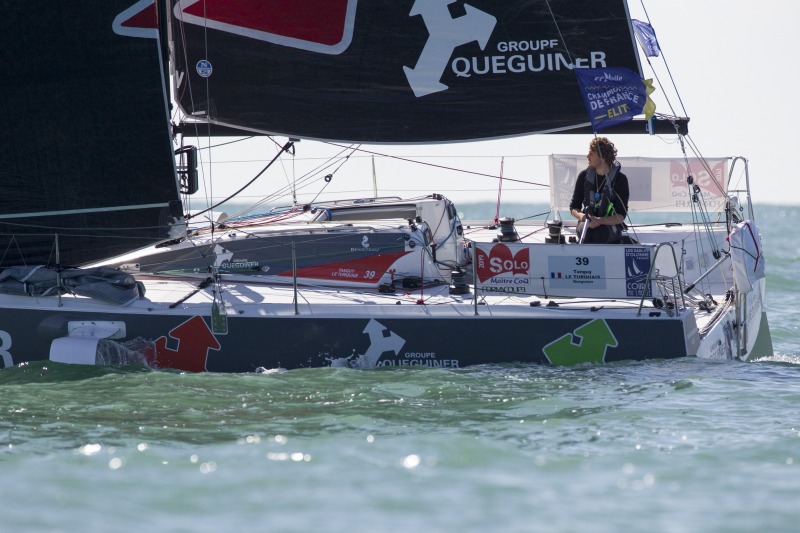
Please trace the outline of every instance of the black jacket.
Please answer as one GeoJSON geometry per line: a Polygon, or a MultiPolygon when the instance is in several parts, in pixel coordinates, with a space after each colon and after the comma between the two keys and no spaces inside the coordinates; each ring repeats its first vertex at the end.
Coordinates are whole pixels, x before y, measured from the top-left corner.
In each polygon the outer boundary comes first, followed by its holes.
{"type": "MultiPolygon", "coordinates": [[[[597,175],[596,183],[592,184],[587,179],[587,169],[579,173],[570,204],[570,210],[576,209],[582,211],[587,206],[594,208],[590,214],[596,216],[607,216],[606,208],[609,194],[605,185],[605,176],[597,175]],[[592,201],[594,192],[600,193],[596,200],[592,201]],[[597,189],[600,184],[600,190],[597,189]]],[[[626,216],[628,203],[630,195],[628,180],[624,173],[618,170],[612,184],[611,201],[617,214],[626,216]]]]}

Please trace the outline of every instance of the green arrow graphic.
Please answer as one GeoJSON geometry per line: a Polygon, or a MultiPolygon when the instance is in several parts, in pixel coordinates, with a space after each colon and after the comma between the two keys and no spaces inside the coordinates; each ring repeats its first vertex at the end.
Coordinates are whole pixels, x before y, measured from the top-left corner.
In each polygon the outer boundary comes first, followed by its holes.
{"type": "Polygon", "coordinates": [[[571,333],[566,334],[543,347],[543,352],[552,365],[566,366],[584,363],[600,363],[605,361],[606,352],[608,347],[616,347],[618,342],[604,319],[595,319],[576,329],[571,333]]]}

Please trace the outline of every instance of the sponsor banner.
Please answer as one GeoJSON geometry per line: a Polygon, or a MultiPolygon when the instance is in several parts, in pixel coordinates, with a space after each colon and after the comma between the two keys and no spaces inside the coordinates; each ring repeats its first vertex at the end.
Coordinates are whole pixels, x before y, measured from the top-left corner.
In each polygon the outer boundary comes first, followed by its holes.
{"type": "MultiPolygon", "coordinates": [[[[358,282],[376,285],[382,282],[390,282],[389,268],[407,254],[405,252],[395,253],[379,254],[342,263],[332,263],[316,266],[297,269],[297,278],[343,282],[358,282]]],[[[278,274],[284,277],[292,277],[292,271],[285,271],[278,274]]]]}
{"type": "Polygon", "coordinates": [[[652,296],[652,289],[651,285],[646,285],[646,279],[651,267],[651,258],[650,249],[639,247],[625,247],[625,271],[626,295],[631,297],[652,296]]]}
{"type": "Polygon", "coordinates": [[[595,291],[606,290],[606,257],[599,255],[557,255],[548,257],[548,265],[550,280],[550,287],[558,289],[583,290],[590,294],[595,291]]]}
{"type": "MultiPolygon", "coordinates": [[[[727,158],[717,158],[702,160],[694,158],[685,159],[629,157],[621,157],[617,159],[622,164],[621,172],[627,176],[630,190],[629,211],[666,212],[691,212],[694,193],[703,198],[708,211],[716,211],[724,208],[727,189],[727,158]],[[688,176],[692,176],[693,186],[688,185],[688,176]],[[699,188],[696,193],[694,189],[695,185],[699,188]]],[[[550,168],[551,204],[555,210],[568,211],[578,174],[587,167],[586,155],[551,155],[549,163],[550,168]]]]}
{"type": "Polygon", "coordinates": [[[644,290],[644,283],[652,261],[652,247],[647,246],[555,244],[484,243],[476,245],[476,263],[477,285],[481,292],[577,297],[583,296],[617,298],[641,297],[644,290]]]}
{"type": "Polygon", "coordinates": [[[480,288],[487,292],[497,292],[530,294],[530,245],[497,243],[499,244],[479,244],[476,251],[477,259],[476,269],[480,288]]]}

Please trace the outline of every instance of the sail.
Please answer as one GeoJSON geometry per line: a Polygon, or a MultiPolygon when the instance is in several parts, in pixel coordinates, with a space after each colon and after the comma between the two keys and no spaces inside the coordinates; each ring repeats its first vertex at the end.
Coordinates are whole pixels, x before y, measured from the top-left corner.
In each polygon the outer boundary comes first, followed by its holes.
{"type": "Polygon", "coordinates": [[[387,1],[361,0],[172,0],[172,33],[174,38],[178,103],[189,117],[247,130],[307,138],[382,143],[427,143],[495,138],[571,128],[589,122],[572,68],[623,67],[641,73],[625,0],[399,0],[387,1]]]}
{"type": "Polygon", "coordinates": [[[3,74],[0,78],[0,97],[4,108],[0,120],[0,179],[2,183],[2,208],[0,212],[0,265],[55,263],[55,234],[58,238],[61,265],[77,265],[144,245],[169,236],[171,222],[181,214],[164,87],[163,70],[155,27],[135,37],[136,31],[119,15],[133,7],[149,7],[138,20],[156,21],[152,3],[129,0],[87,0],[67,3],[34,0],[23,2],[3,1],[0,31],[3,36],[3,74]]]}

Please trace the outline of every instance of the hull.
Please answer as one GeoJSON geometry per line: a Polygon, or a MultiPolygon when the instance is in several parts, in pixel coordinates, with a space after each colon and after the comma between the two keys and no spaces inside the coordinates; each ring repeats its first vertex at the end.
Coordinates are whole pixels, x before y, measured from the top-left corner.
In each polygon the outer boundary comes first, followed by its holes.
{"type": "Polygon", "coordinates": [[[729,360],[734,359],[748,360],[773,354],[772,344],[765,312],[763,306],[763,296],[765,288],[765,280],[761,279],[751,292],[741,297],[742,304],[739,310],[732,306],[727,306],[714,323],[716,327],[710,328],[703,336],[703,341],[697,354],[700,358],[729,360]]]}
{"type": "MultiPolygon", "coordinates": [[[[124,322],[128,337],[142,339],[157,352],[142,351],[143,362],[156,367],[191,371],[250,372],[260,369],[288,369],[339,366],[363,368],[414,366],[456,368],[479,364],[508,363],[575,364],[587,362],[599,363],[635,359],[686,357],[684,323],[681,319],[641,321],[635,325],[624,319],[520,317],[516,318],[468,317],[327,318],[309,317],[234,318],[229,321],[226,335],[214,334],[210,318],[199,316],[124,314],[69,312],[52,313],[35,310],[14,312],[13,317],[2,312],[5,366],[50,358],[54,341],[66,336],[69,322],[124,322]],[[645,339],[662,338],[667,342],[652,343],[645,339]]],[[[115,341],[107,341],[96,349],[100,362],[113,363],[127,362],[107,354],[120,352],[108,346],[115,341]]],[[[73,343],[60,355],[64,361],[82,362],[81,343],[73,343]]]]}
{"type": "MultiPolygon", "coordinates": [[[[141,252],[106,263],[121,269],[137,257],[136,278],[144,290],[143,296],[124,305],[102,302],[92,295],[41,296],[0,294],[0,352],[5,367],[37,360],[91,364],[137,364],[195,372],[252,372],[261,369],[291,369],[317,367],[383,368],[408,366],[450,368],[499,363],[527,363],[565,365],[693,356],[711,359],[747,359],[772,353],[765,319],[762,327],[764,278],[753,278],[746,292],[727,282],[737,259],[716,260],[709,252],[697,257],[691,229],[649,228],[648,244],[607,245],[493,241],[497,228],[472,234],[471,252],[460,278],[434,261],[433,244],[416,228],[395,226],[386,233],[351,228],[331,240],[345,254],[356,254],[343,263],[337,255],[324,272],[340,272],[360,261],[379,260],[396,240],[405,266],[398,261],[373,279],[348,282],[300,275],[318,267],[310,253],[277,282],[257,275],[226,272],[220,262],[214,283],[208,274],[147,273],[141,252]],[[353,243],[385,241],[385,247],[360,247],[353,243]],[[411,247],[404,235],[417,235],[417,246],[411,247]],[[686,285],[687,274],[697,281],[686,285]],[[695,277],[703,264],[706,273],[695,277]],[[418,281],[411,286],[404,276],[418,281]]],[[[225,243],[244,243],[250,259],[260,250],[285,250],[290,242],[303,251],[310,225],[301,231],[281,227],[250,232],[250,238],[229,236],[225,243]]],[[[180,251],[153,248],[155,256],[165,259],[180,251]]],[[[728,233],[721,227],[714,239],[724,243],[728,233]]],[[[201,249],[196,243],[183,242],[180,247],[201,249]]],[[[172,256],[173,266],[182,264],[172,256]]]]}
{"type": "MultiPolygon", "coordinates": [[[[0,354],[5,367],[35,360],[90,364],[137,364],[195,372],[253,372],[262,369],[290,369],[320,367],[380,368],[405,366],[451,368],[500,363],[527,363],[565,365],[693,356],[711,359],[747,359],[772,353],[763,313],[764,277],[755,279],[746,293],[724,282],[732,268],[725,259],[688,287],[683,277],[714,261],[713,256],[691,256],[695,241],[667,226],[664,234],[653,233],[649,240],[666,244],[604,245],[492,242],[493,229],[472,243],[472,275],[461,281],[444,275],[434,264],[419,260],[433,255],[425,240],[403,252],[412,258],[405,273],[420,282],[409,288],[398,279],[378,287],[358,282],[333,286],[290,276],[282,284],[221,271],[214,283],[202,276],[136,273],[145,295],[125,305],[103,303],[91,295],[31,296],[0,294],[0,354]]],[[[248,240],[270,250],[268,243],[285,240],[265,232],[248,240]]],[[[357,233],[344,237],[360,242],[365,237],[357,233]]],[[[374,242],[383,234],[373,232],[368,238],[374,242]]],[[[717,239],[724,242],[726,233],[718,231],[717,239]]],[[[302,263],[296,267],[298,273],[308,269],[302,263]]],[[[395,229],[390,239],[403,234],[395,229]]]]}
{"type": "MultiPolygon", "coordinates": [[[[638,313],[635,304],[593,311],[584,304],[564,299],[558,306],[532,305],[536,298],[509,305],[485,300],[488,304],[475,306],[470,295],[452,296],[444,286],[425,295],[426,304],[416,304],[416,295],[403,294],[379,300],[362,296],[361,305],[345,304],[340,291],[299,290],[302,305],[294,306],[291,288],[258,290],[258,297],[276,301],[271,304],[249,302],[256,294],[234,295],[239,286],[227,286],[224,325],[209,314],[208,294],[201,292],[174,309],[149,301],[122,308],[98,305],[85,298],[63,298],[60,308],[56,298],[32,300],[6,295],[0,314],[0,349],[4,366],[45,359],[62,362],[98,364],[137,364],[196,372],[251,372],[263,369],[290,369],[316,367],[347,367],[360,368],[405,367],[459,368],[472,365],[504,363],[531,363],[565,365],[693,356],[716,358],[736,358],[736,344],[731,313],[721,313],[714,323],[698,328],[696,313],[690,310],[671,313],[653,309],[638,313]]],[[[191,285],[167,287],[173,283],[163,282],[159,291],[177,296],[191,285]]]]}

